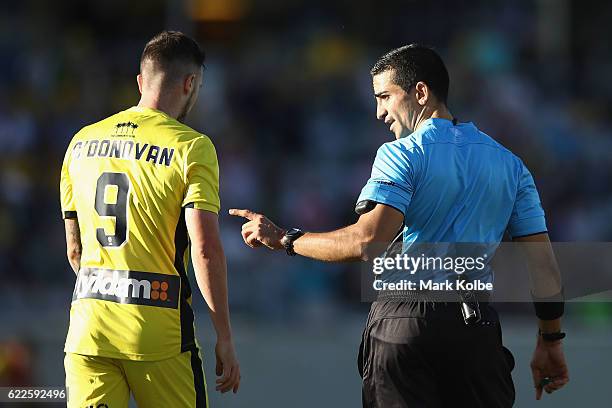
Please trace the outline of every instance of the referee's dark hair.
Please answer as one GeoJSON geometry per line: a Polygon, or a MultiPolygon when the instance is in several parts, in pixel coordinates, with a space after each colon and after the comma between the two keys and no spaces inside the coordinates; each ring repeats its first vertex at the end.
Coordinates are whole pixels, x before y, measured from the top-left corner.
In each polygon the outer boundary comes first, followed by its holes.
{"type": "Polygon", "coordinates": [[[449,75],[444,63],[440,56],[432,48],[416,44],[411,44],[390,51],[384,55],[375,63],[370,72],[372,76],[391,70],[395,72],[393,79],[395,83],[401,87],[407,92],[420,81],[425,83],[440,102],[447,104],[448,91],[449,87],[449,75]]]}
{"type": "Polygon", "coordinates": [[[146,45],[141,56],[140,65],[141,73],[146,62],[152,62],[156,68],[167,73],[171,73],[177,68],[183,68],[187,67],[194,68],[199,68],[203,66],[205,58],[205,54],[194,40],[181,32],[177,31],[164,31],[154,36],[146,45]]]}

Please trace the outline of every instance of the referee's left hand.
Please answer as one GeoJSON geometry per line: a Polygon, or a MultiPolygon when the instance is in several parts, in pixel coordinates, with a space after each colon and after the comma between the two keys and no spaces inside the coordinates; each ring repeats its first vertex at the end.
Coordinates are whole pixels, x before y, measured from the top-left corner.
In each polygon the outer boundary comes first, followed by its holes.
{"type": "Polygon", "coordinates": [[[542,394],[542,390],[549,394],[562,388],[569,382],[569,374],[564,355],[561,340],[554,342],[545,342],[539,337],[531,363],[532,374],[536,391],[536,399],[540,401],[542,394]]]}
{"type": "Polygon", "coordinates": [[[228,214],[245,218],[250,221],[243,224],[241,234],[245,243],[252,248],[260,247],[262,245],[274,250],[283,249],[281,241],[286,231],[279,227],[262,214],[259,214],[247,209],[230,209],[228,214]]]}

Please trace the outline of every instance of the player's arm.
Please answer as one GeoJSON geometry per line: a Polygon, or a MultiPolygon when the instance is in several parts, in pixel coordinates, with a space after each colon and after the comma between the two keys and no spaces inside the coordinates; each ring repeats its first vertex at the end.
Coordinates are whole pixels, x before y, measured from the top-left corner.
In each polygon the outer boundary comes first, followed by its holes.
{"type": "Polygon", "coordinates": [[[216,389],[225,392],[232,390],[237,393],[240,382],[240,371],[233,344],[228,302],[227,275],[226,261],[219,233],[218,215],[210,211],[186,208],[185,217],[187,228],[191,242],[191,255],[197,283],[208,306],[211,319],[217,335],[216,353],[217,357],[216,374],[221,376],[217,381],[216,389]]]}
{"type": "Polygon", "coordinates": [[[543,390],[550,393],[563,387],[569,380],[569,375],[562,347],[562,340],[547,341],[543,338],[548,335],[555,336],[561,333],[561,317],[563,313],[562,283],[558,266],[547,232],[523,237],[514,238],[513,242],[518,242],[525,257],[532,284],[532,293],[534,297],[540,335],[538,337],[531,364],[532,373],[536,390],[536,399],[540,399],[543,390]]]}
{"type": "Polygon", "coordinates": [[[80,267],[82,248],[80,232],[79,226],[77,218],[67,218],[64,220],[67,249],[67,257],[72,268],[77,275],[80,267]]]}
{"type": "MultiPolygon", "coordinates": [[[[360,216],[356,223],[333,231],[317,233],[308,232],[294,241],[293,246],[295,252],[300,255],[318,260],[333,262],[367,260],[384,250],[383,246],[391,242],[403,224],[404,217],[401,212],[390,206],[378,204],[372,210],[360,216]]],[[[229,214],[243,217],[250,220],[242,226],[242,235],[246,244],[252,247],[257,247],[263,245],[271,249],[284,249],[280,241],[283,237],[286,231],[273,223],[266,217],[248,210],[231,209],[229,214]]]]}

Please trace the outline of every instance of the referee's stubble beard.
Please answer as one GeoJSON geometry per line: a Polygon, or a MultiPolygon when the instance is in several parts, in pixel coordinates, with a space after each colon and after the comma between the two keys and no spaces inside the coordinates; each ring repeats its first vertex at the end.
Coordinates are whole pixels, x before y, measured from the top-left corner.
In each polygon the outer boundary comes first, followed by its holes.
{"type": "Polygon", "coordinates": [[[394,134],[396,139],[407,136],[417,129],[422,122],[432,117],[446,117],[448,113],[445,106],[440,106],[426,84],[420,81],[408,91],[394,82],[395,69],[390,69],[373,76],[373,87],[377,105],[376,117],[389,126],[390,131],[394,134]]]}

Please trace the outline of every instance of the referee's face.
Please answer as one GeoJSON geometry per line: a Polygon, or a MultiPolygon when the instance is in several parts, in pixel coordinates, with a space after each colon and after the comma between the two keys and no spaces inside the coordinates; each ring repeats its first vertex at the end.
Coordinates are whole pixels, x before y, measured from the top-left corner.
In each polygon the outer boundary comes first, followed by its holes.
{"type": "Polygon", "coordinates": [[[379,120],[383,121],[388,125],[391,132],[395,135],[396,139],[406,136],[414,131],[415,120],[419,113],[421,107],[411,95],[393,81],[395,70],[388,70],[373,76],[373,83],[374,93],[377,103],[377,110],[376,115],[379,120]]]}

